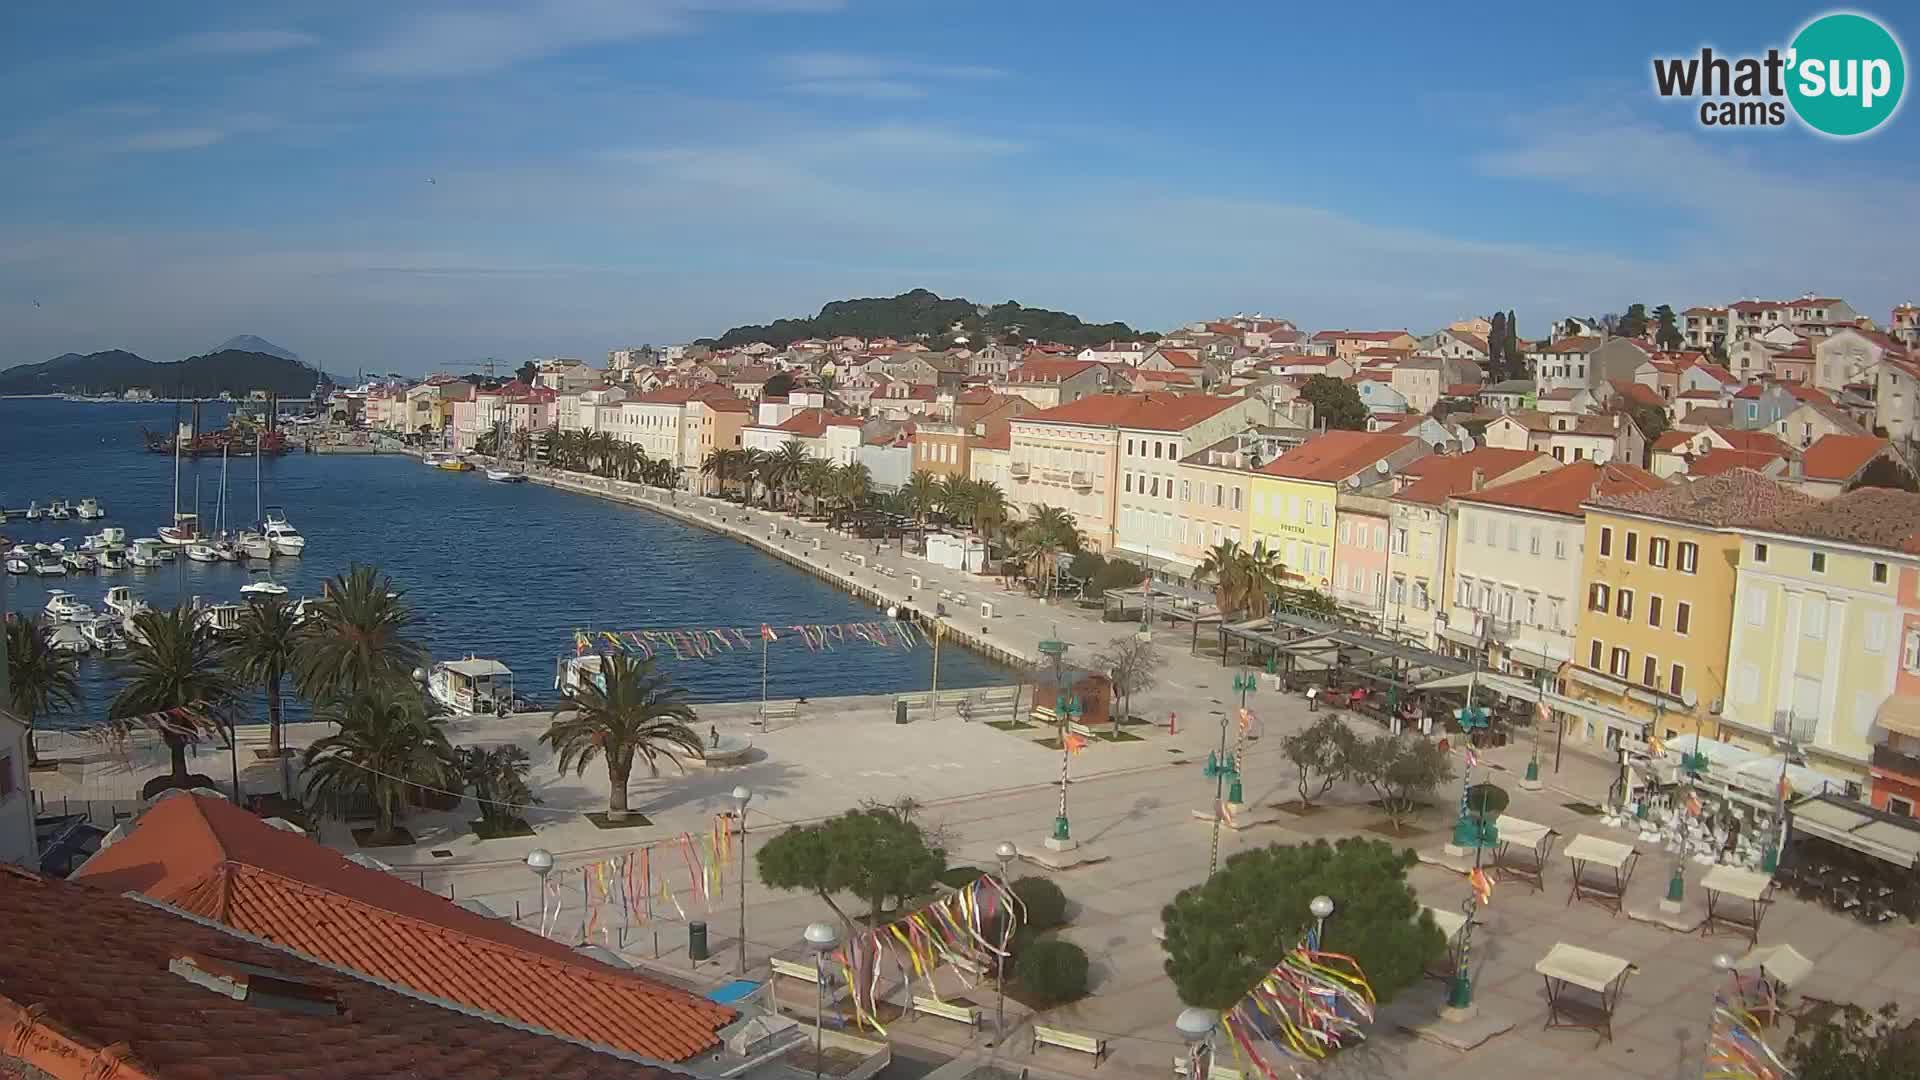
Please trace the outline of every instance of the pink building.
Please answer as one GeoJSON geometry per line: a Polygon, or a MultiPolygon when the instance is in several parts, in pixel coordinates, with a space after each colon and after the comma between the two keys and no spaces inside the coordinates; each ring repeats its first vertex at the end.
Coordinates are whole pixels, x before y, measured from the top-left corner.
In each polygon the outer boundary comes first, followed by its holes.
{"type": "Polygon", "coordinates": [[[1875,808],[1905,816],[1920,816],[1920,568],[1910,563],[1899,568],[1898,589],[1900,654],[1896,665],[1893,693],[1881,707],[1876,720],[1876,744],[1872,749],[1870,763],[1871,786],[1870,801],[1875,808]]]}
{"type": "Polygon", "coordinates": [[[1335,548],[1331,594],[1337,603],[1377,619],[1383,609],[1387,589],[1388,551],[1391,517],[1390,490],[1382,490],[1376,495],[1343,489],[1336,496],[1335,519],[1335,548]]]}

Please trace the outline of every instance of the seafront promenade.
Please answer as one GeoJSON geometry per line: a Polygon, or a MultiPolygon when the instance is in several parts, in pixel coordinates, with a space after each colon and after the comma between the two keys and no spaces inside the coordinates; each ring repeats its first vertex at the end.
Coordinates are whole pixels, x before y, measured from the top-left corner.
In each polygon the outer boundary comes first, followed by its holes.
{"type": "MultiPolygon", "coordinates": [[[[699,705],[700,728],[754,741],[744,763],[635,776],[630,797],[646,826],[603,830],[585,816],[607,805],[605,768],[561,774],[540,739],[548,714],[457,718],[447,728],[456,745],[515,743],[529,750],[536,804],[523,811],[535,835],[480,841],[471,830],[472,809],[408,812],[413,844],[360,851],[424,887],[540,929],[539,883],[523,861],[536,846],[555,853],[557,893],[546,909],[547,930],[566,940],[592,940],[639,966],[700,990],[738,977],[739,864],[729,865],[709,900],[685,889],[652,898],[649,918],[619,918],[586,902],[594,862],[646,845],[677,861],[676,837],[708,831],[736,785],[752,789],[744,858],[780,828],[837,814],[864,801],[919,800],[921,821],[947,839],[950,863],[992,869],[1000,840],[1036,848],[1059,808],[1062,752],[1040,744],[1048,729],[1004,730],[948,712],[895,725],[892,694],[814,700],[761,728],[757,702],[699,705]],[[687,952],[688,920],[706,922],[711,958],[695,964],[687,952]]],[[[1095,742],[1069,759],[1068,809],[1074,837],[1103,860],[1060,872],[1017,862],[1012,873],[1050,875],[1070,900],[1070,925],[1062,932],[1091,957],[1091,996],[1040,1017],[1046,1025],[1108,1038],[1112,1056],[1096,1069],[1082,1055],[1030,1048],[1028,1010],[1011,1002],[1006,1040],[932,1017],[891,1023],[889,1036],[945,1054],[1045,1076],[1164,1078],[1181,1046],[1171,1022],[1179,1010],[1155,935],[1163,905],[1206,876],[1215,828],[1193,812],[1210,807],[1215,785],[1200,770],[1235,703],[1233,669],[1189,652],[1185,631],[1156,630],[1166,638],[1160,686],[1137,697],[1132,711],[1150,720],[1138,742],[1095,742]]],[[[1619,915],[1567,901],[1568,861],[1556,853],[1541,891],[1502,881],[1473,936],[1479,1048],[1468,1051],[1408,1032],[1437,1016],[1440,982],[1410,992],[1384,1011],[1369,1042],[1313,1076],[1421,1078],[1552,1075],[1559,1079],[1698,1076],[1718,952],[1740,953],[1744,942],[1682,934],[1629,914],[1653,912],[1666,889],[1668,864],[1656,845],[1640,844],[1646,856],[1619,915]],[[1534,965],[1557,941],[1603,951],[1636,964],[1616,1016],[1615,1040],[1598,1046],[1589,1033],[1543,1030],[1547,1004],[1534,965]]],[[[964,636],[1015,660],[1036,657],[1038,641],[1057,636],[1080,659],[1136,626],[1000,588],[997,580],[952,572],[885,550],[878,557],[896,576],[875,575],[873,546],[785,516],[588,478],[539,477],[539,482],[627,503],[739,538],[879,603],[933,612],[941,591],[968,597],[965,608],[949,603],[947,648],[964,636]],[[995,617],[978,617],[980,600],[994,604],[995,617]]],[[[1785,897],[1768,914],[1763,942],[1791,944],[1817,964],[1802,994],[1867,1005],[1920,995],[1920,930],[1871,928],[1785,897]]],[[[1512,813],[1558,830],[1560,848],[1580,833],[1633,844],[1637,840],[1569,804],[1602,801],[1614,774],[1609,765],[1569,753],[1539,793],[1516,789],[1530,747],[1517,744],[1488,752],[1495,779],[1513,794],[1512,813]]],[[[165,763],[158,746],[115,751],[73,740],[60,770],[34,777],[47,800],[124,798],[165,763]]],[[[1259,720],[1244,763],[1248,803],[1261,808],[1295,797],[1279,738],[1310,721],[1305,700],[1261,683],[1248,703],[1259,720]]],[[[1219,857],[1270,844],[1380,834],[1369,791],[1338,786],[1321,813],[1219,832],[1219,857]]],[[[829,913],[815,897],[766,889],[749,873],[745,893],[747,976],[764,978],[769,957],[799,958],[803,926],[829,913]]],[[[1459,873],[1423,863],[1409,877],[1424,904],[1456,912],[1468,891],[1459,873]]],[[[1432,852],[1445,841],[1453,814],[1444,804],[1423,813],[1396,843],[1432,852]]],[[[248,791],[277,789],[279,767],[244,750],[235,760],[248,791]]],[[[226,752],[201,748],[192,767],[224,781],[230,767],[226,752]]],[[[1688,864],[1686,917],[1704,909],[1700,867],[1688,864]]],[[[359,850],[344,825],[325,821],[320,838],[344,850],[359,850]]],[[[306,746],[326,727],[301,723],[288,732],[291,745],[306,746]]],[[[993,1013],[990,989],[947,988],[993,1013]]]]}

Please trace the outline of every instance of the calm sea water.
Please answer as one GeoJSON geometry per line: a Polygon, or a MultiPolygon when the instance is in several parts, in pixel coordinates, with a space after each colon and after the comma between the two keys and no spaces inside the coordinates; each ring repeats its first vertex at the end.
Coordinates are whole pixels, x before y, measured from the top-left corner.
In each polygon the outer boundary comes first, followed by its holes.
{"type": "MultiPolygon", "coordinates": [[[[297,453],[259,462],[263,503],[282,507],[309,541],[303,557],[274,559],[271,574],[296,597],[318,594],[321,583],[357,562],[376,564],[394,576],[420,619],[416,634],[438,660],[473,654],[498,659],[513,669],[521,693],[550,700],[554,667],[579,627],[626,629],[866,622],[884,618],[878,610],[745,545],[652,513],[530,484],[488,483],[479,472],[451,474],[400,456],[322,456],[297,453]]],[[[14,542],[77,540],[103,526],[123,526],[131,536],[150,536],[171,517],[173,459],[144,451],[139,429],[166,430],[175,417],[175,406],[0,399],[0,503],[11,512],[33,500],[98,498],[109,514],[103,521],[30,522],[13,515],[0,531],[14,542]]],[[[924,690],[930,677],[930,651],[851,644],[817,654],[785,635],[770,651],[770,694],[778,699],[924,690]]],[[[0,610],[39,611],[52,588],[66,589],[96,608],[109,586],[125,583],[156,608],[192,597],[236,602],[249,578],[245,563],[200,564],[181,558],[163,568],[43,579],[8,575],[0,588],[0,610]]],[[[662,662],[698,702],[758,699],[760,657],[757,649],[703,660],[662,662]]],[[[182,508],[198,503],[204,525],[213,526],[222,483],[219,459],[182,462],[182,508]]],[[[1011,672],[961,648],[941,655],[941,685],[959,687],[1011,681],[1011,672]]],[[[255,460],[233,459],[225,481],[233,529],[255,521],[255,460]]],[[[117,685],[112,663],[92,654],[80,662],[86,699],[79,716],[101,716],[117,685]]],[[[203,425],[224,424],[224,409],[208,405],[203,425]]]]}

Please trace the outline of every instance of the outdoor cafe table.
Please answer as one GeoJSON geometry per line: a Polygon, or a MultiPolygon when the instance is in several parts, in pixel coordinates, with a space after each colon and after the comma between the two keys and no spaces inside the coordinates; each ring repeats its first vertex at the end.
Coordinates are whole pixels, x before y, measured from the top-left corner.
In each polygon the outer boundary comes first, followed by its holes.
{"type": "Polygon", "coordinates": [[[1572,865],[1572,884],[1567,904],[1571,905],[1576,900],[1585,900],[1619,914],[1626,890],[1639,856],[1638,851],[1630,846],[1583,833],[1567,845],[1565,852],[1572,865]]]}
{"type": "Polygon", "coordinates": [[[1534,967],[1544,977],[1550,1010],[1545,1028],[1567,1028],[1593,1031],[1606,1041],[1612,1041],[1611,1020],[1620,998],[1626,978],[1635,968],[1623,959],[1561,942],[1556,944],[1534,967]]]}
{"type": "Polygon", "coordinates": [[[1445,980],[1455,977],[1458,969],[1458,948],[1461,932],[1467,922],[1467,918],[1461,911],[1422,905],[1424,910],[1431,913],[1437,926],[1445,936],[1447,945],[1444,970],[1437,967],[1427,969],[1427,975],[1445,980]]]}
{"type": "Polygon", "coordinates": [[[1746,937],[1751,945],[1756,945],[1760,926],[1767,909],[1771,905],[1774,886],[1770,876],[1727,865],[1716,865],[1703,876],[1702,884],[1707,896],[1707,917],[1701,928],[1702,935],[1707,936],[1725,929],[1746,937]]]}
{"type": "Polygon", "coordinates": [[[1545,825],[1503,814],[1496,819],[1497,845],[1493,869],[1500,880],[1518,880],[1532,885],[1535,891],[1543,891],[1545,871],[1555,832],[1545,825]]]}
{"type": "Polygon", "coordinates": [[[1753,948],[1732,963],[1732,968],[1737,976],[1740,989],[1750,1011],[1766,1026],[1771,1026],[1782,1013],[1782,999],[1789,990],[1812,973],[1814,964],[1790,945],[1781,944],[1753,948]]]}

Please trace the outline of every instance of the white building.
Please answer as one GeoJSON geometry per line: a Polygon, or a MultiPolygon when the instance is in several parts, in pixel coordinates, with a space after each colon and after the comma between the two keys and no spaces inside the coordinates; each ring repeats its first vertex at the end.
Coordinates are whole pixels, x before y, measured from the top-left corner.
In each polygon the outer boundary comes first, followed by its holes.
{"type": "MultiPolygon", "coordinates": [[[[0,862],[35,868],[38,862],[33,801],[29,782],[30,732],[27,724],[0,705],[0,862]]],[[[11,702],[6,651],[6,634],[0,631],[0,703],[11,702]]]]}

